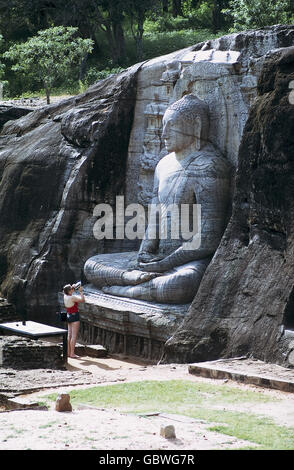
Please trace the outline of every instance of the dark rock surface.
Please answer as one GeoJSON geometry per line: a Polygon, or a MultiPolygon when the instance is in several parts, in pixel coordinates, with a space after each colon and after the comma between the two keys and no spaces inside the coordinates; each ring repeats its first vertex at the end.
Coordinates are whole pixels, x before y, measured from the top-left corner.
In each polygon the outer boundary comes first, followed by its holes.
{"type": "Polygon", "coordinates": [[[0,105],[0,129],[2,129],[3,125],[7,122],[13,120],[18,119],[21,117],[26,115],[31,112],[31,109],[24,107],[12,105],[2,105],[4,104],[0,105]]]}
{"type": "Polygon", "coordinates": [[[103,250],[91,232],[93,225],[93,208],[100,202],[112,203],[116,195],[123,192],[126,159],[136,93],[136,77],[140,64],[116,76],[112,76],[95,84],[83,94],[37,110],[18,120],[8,122],[4,127],[0,136],[0,290],[9,301],[14,303],[19,314],[29,314],[30,318],[48,323],[54,323],[56,318],[54,305],[58,304],[57,293],[65,283],[73,282],[80,278],[84,261],[94,252],[103,250]]]}
{"type": "Polygon", "coordinates": [[[273,52],[267,56],[258,84],[259,96],[251,110],[244,132],[240,148],[232,216],[217,252],[208,268],[189,312],[182,325],[165,346],[165,361],[191,362],[238,356],[250,353],[262,360],[286,364],[289,351],[283,329],[294,327],[294,240],[293,236],[294,222],[294,167],[293,163],[294,147],[294,105],[289,102],[289,82],[294,79],[294,47],[273,52]]]}
{"type": "MultiPolygon", "coordinates": [[[[15,308],[11,303],[7,302],[7,300],[0,297],[0,323],[4,323],[18,320],[18,316],[16,312],[15,308]]],[[[2,329],[1,334],[3,334],[3,330],[2,329]]]]}

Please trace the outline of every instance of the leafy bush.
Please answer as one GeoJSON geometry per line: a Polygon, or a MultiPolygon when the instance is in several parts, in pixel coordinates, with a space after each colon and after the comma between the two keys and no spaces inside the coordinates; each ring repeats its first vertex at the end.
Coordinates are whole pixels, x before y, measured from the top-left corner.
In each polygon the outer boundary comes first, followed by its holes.
{"type": "Polygon", "coordinates": [[[89,86],[102,79],[106,78],[110,75],[119,73],[125,69],[121,67],[111,68],[113,69],[107,68],[100,70],[96,67],[90,67],[86,74],[86,75],[83,81],[84,86],[88,87],[89,86]]]}
{"type": "Polygon", "coordinates": [[[293,11],[293,7],[291,7],[291,0],[231,0],[229,3],[229,8],[222,11],[233,18],[233,27],[230,31],[236,31],[253,28],[253,29],[280,23],[285,24],[292,23],[294,19],[293,11]]]}
{"type": "Polygon", "coordinates": [[[174,18],[170,15],[166,15],[162,17],[159,17],[156,21],[150,20],[146,20],[144,24],[144,29],[145,33],[165,32],[172,31],[177,31],[185,29],[189,29],[190,25],[189,18],[179,17],[174,18]]]}
{"type": "Polygon", "coordinates": [[[200,4],[200,5],[197,9],[189,13],[188,16],[190,27],[195,28],[212,28],[213,24],[213,5],[208,2],[204,2],[200,4]]]}
{"type": "Polygon", "coordinates": [[[60,77],[68,77],[73,68],[77,68],[85,55],[91,52],[93,48],[93,41],[90,39],[83,39],[78,36],[78,28],[58,26],[46,29],[38,32],[38,34],[27,41],[23,43],[13,45],[2,55],[6,58],[16,63],[10,69],[34,77],[37,83],[41,83],[45,89],[48,105],[50,101],[50,93],[53,86],[60,77]]]}
{"type": "Polygon", "coordinates": [[[167,54],[175,51],[181,49],[185,48],[206,40],[211,39],[218,37],[221,33],[214,35],[210,30],[204,29],[196,31],[191,29],[189,30],[176,31],[157,33],[146,33],[143,40],[144,48],[144,60],[159,56],[167,54]]]}

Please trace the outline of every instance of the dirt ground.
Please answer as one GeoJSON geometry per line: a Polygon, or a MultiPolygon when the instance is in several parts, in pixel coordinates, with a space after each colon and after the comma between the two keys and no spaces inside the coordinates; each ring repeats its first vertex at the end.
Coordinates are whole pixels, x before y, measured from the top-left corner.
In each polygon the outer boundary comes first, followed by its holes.
{"type": "MultiPolygon", "coordinates": [[[[158,414],[156,409],[153,415],[141,416],[122,413],[117,410],[89,407],[82,405],[74,407],[72,412],[56,412],[54,402],[49,410],[33,410],[7,411],[0,413],[0,450],[23,450],[27,449],[38,450],[100,450],[192,450],[234,449],[244,447],[255,447],[252,443],[210,431],[211,423],[172,414],[158,414]],[[161,426],[174,425],[176,438],[168,440],[160,434],[161,426]]],[[[238,404],[238,409],[232,405],[225,405],[220,409],[246,411],[271,418],[279,425],[294,427],[294,394],[242,384],[228,380],[218,380],[198,377],[189,373],[187,365],[170,364],[166,365],[149,365],[131,362],[115,357],[99,358],[82,357],[78,359],[68,359],[68,371],[80,371],[91,373],[92,381],[83,387],[89,387],[96,383],[101,385],[144,380],[164,380],[181,379],[196,382],[221,384],[226,383],[243,390],[253,390],[257,393],[266,394],[276,400],[268,403],[238,404]]],[[[40,399],[52,390],[48,389],[24,396],[31,400],[40,399]]],[[[65,393],[75,387],[59,386],[53,388],[54,392],[65,393]]],[[[75,386],[81,388],[81,384],[75,386]]]]}
{"type": "MultiPolygon", "coordinates": [[[[47,101],[45,96],[43,97],[21,98],[17,99],[5,100],[1,100],[0,105],[3,106],[17,106],[34,110],[35,108],[39,108],[47,105],[47,101]]],[[[65,95],[51,96],[50,99],[50,104],[58,103],[58,102],[71,97],[74,95],[63,94],[65,95]]]]}

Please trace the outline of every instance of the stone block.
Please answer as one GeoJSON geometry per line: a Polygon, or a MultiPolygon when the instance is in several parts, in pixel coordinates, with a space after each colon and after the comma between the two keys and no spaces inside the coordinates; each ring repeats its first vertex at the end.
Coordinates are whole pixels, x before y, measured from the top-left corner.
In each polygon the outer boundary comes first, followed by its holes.
{"type": "Polygon", "coordinates": [[[75,354],[80,355],[78,356],[82,356],[86,354],[85,349],[85,345],[80,344],[76,344],[75,349],[75,354]]]}
{"type": "Polygon", "coordinates": [[[165,438],[168,439],[172,439],[176,438],[175,429],[173,425],[169,425],[165,426],[161,426],[160,431],[160,435],[165,438]]]}
{"type": "Polygon", "coordinates": [[[3,336],[0,340],[0,367],[9,367],[19,369],[47,369],[45,368],[53,369],[64,368],[62,353],[62,346],[56,344],[14,336],[3,336]]]}
{"type": "Polygon", "coordinates": [[[70,395],[68,394],[59,394],[56,400],[55,409],[56,411],[61,412],[71,412],[72,410],[72,406],[70,402],[70,395]]]}
{"type": "Polygon", "coordinates": [[[107,349],[105,348],[101,345],[85,345],[85,354],[91,357],[101,358],[107,356],[107,349]]]}

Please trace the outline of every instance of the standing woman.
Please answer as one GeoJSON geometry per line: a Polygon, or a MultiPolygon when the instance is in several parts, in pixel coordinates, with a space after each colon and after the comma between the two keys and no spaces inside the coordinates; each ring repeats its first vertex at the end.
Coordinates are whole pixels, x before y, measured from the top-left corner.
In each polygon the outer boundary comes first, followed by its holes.
{"type": "Polygon", "coordinates": [[[75,290],[74,286],[68,285],[64,286],[63,290],[64,292],[64,304],[66,308],[67,313],[68,331],[68,357],[75,358],[79,358],[74,352],[78,333],[80,325],[80,319],[78,309],[78,303],[85,302],[82,285],[79,288],[80,296],[73,295],[75,290]]]}

